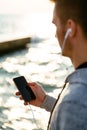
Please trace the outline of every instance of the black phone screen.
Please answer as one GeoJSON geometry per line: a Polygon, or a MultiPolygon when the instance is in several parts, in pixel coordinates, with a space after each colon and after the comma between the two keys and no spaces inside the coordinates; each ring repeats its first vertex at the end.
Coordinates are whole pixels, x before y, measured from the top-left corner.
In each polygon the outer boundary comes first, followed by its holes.
{"type": "Polygon", "coordinates": [[[23,97],[23,99],[27,102],[31,101],[29,100],[34,100],[36,98],[33,92],[30,87],[29,87],[27,82],[24,76],[18,76],[20,77],[13,78],[13,80],[16,86],[20,92],[23,97]]]}

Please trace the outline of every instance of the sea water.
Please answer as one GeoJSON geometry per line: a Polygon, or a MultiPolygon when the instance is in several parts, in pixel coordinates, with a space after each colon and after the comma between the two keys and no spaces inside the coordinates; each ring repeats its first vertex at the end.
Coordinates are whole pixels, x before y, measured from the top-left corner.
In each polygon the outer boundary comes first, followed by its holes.
{"type": "Polygon", "coordinates": [[[0,36],[4,35],[19,34],[19,33],[26,34],[32,34],[32,38],[31,43],[27,44],[27,48],[22,50],[18,50],[1,56],[0,59],[0,129],[3,130],[46,130],[47,124],[49,119],[50,113],[40,108],[39,108],[32,106],[31,107],[23,105],[23,101],[21,101],[14,95],[17,90],[14,84],[12,79],[17,76],[24,75],[28,81],[28,82],[35,81],[33,82],[38,82],[45,90],[47,94],[54,96],[56,99],[61,89],[65,79],[69,73],[71,73],[73,69],[70,60],[66,58],[61,56],[61,51],[57,41],[53,35],[54,35],[53,25],[49,22],[52,19],[48,20],[48,15],[46,14],[42,15],[39,14],[35,16],[35,14],[32,16],[27,17],[29,16],[4,15],[0,15],[0,36]],[[35,22],[35,20],[36,16],[37,18],[35,22]],[[41,21],[38,19],[41,18],[41,21]]]}

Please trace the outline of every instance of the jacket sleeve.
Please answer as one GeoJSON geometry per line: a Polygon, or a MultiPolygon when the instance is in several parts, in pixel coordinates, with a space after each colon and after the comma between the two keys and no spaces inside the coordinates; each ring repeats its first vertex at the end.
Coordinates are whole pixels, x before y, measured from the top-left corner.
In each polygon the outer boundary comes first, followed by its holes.
{"type": "Polygon", "coordinates": [[[41,108],[43,108],[48,111],[51,112],[53,108],[56,101],[56,99],[48,95],[46,95],[45,99],[41,106],[41,108]]]}

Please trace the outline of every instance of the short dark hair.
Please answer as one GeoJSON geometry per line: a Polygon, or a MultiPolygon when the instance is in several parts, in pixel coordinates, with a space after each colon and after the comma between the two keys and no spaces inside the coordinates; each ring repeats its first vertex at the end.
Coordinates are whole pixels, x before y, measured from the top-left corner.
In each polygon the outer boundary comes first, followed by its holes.
{"type": "Polygon", "coordinates": [[[87,37],[87,0],[49,0],[55,2],[55,6],[58,16],[59,17],[62,24],[65,24],[68,19],[71,19],[78,23],[81,27],[85,36],[87,37]]]}

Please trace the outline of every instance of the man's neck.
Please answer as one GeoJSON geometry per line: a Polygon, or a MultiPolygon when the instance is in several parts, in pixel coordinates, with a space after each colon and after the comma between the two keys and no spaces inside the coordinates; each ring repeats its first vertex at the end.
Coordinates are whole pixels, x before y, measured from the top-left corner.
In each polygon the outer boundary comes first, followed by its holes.
{"type": "Polygon", "coordinates": [[[77,69],[87,68],[87,62],[85,62],[83,63],[76,68],[77,69]]]}
{"type": "Polygon", "coordinates": [[[78,51],[74,54],[72,59],[71,60],[73,65],[75,69],[82,64],[86,62],[87,62],[87,46],[86,49],[83,49],[78,51]]]}

